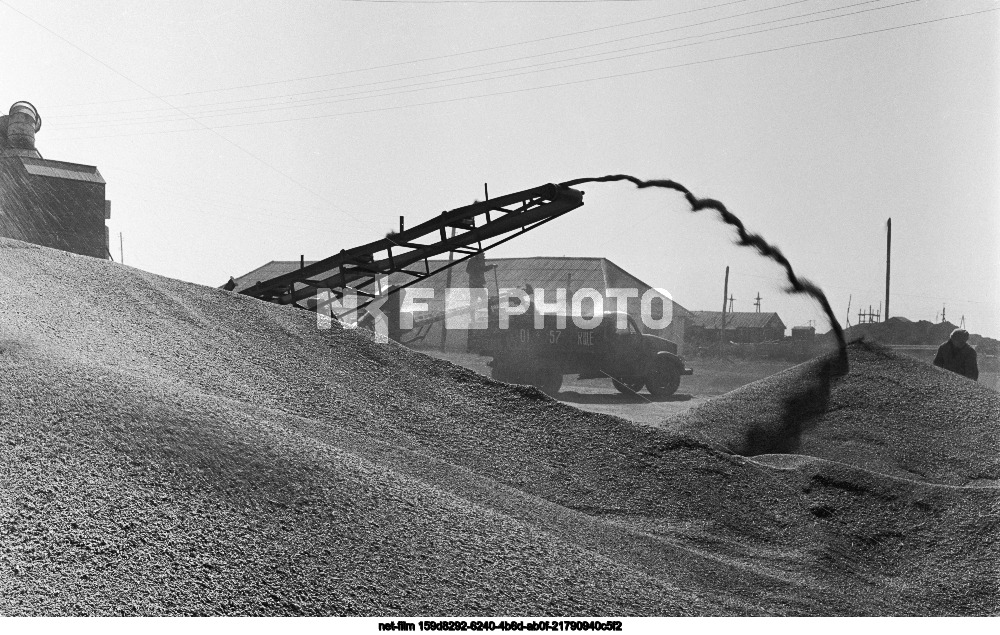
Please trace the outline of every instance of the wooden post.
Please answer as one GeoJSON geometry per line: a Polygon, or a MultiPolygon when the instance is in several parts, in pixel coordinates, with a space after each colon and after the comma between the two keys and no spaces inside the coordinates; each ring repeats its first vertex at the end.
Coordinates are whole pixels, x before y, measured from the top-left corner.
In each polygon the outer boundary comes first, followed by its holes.
{"type": "MultiPolygon", "coordinates": [[[[452,269],[450,266],[446,271],[445,297],[444,300],[444,312],[447,313],[447,304],[448,290],[450,289],[452,280],[452,269]]],[[[441,322],[442,333],[440,349],[444,353],[446,349],[447,329],[447,317],[444,317],[441,322]]],[[[454,260],[454,251],[449,251],[449,264],[454,260]]],[[[456,229],[452,226],[451,237],[454,238],[456,229]]],[[[445,231],[442,227],[442,233],[445,231]]]]}
{"type": "Polygon", "coordinates": [[[720,356],[723,352],[724,342],[724,334],[726,322],[726,311],[728,299],[728,289],[729,267],[727,265],[725,276],[724,291],[722,315],[722,319],[720,327],[720,334],[719,338],[720,350],[720,356]]]}
{"type": "Polygon", "coordinates": [[[886,267],[886,281],[885,304],[885,316],[884,321],[889,320],[890,275],[891,251],[891,216],[887,222],[887,244],[886,267]]]}

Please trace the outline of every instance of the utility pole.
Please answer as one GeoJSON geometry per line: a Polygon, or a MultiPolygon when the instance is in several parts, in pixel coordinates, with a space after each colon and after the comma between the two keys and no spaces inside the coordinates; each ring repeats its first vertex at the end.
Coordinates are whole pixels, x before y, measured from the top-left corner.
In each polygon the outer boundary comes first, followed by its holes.
{"type": "MultiPolygon", "coordinates": [[[[440,349],[443,353],[446,349],[446,343],[448,331],[447,326],[447,318],[441,321],[442,332],[440,349]]],[[[452,274],[452,270],[450,266],[446,272],[446,276],[445,293],[447,294],[451,288],[452,274]]],[[[454,258],[454,251],[449,249],[449,263],[453,262],[454,258]]],[[[452,226],[451,231],[451,238],[455,238],[456,228],[452,226]]],[[[447,308],[447,301],[445,301],[445,311],[447,308]]]]}
{"type": "Polygon", "coordinates": [[[122,232],[119,233],[120,243],[120,259],[119,263],[122,264],[124,263],[123,258],[123,239],[122,232]]]}
{"type": "Polygon", "coordinates": [[[723,354],[724,332],[726,324],[726,311],[728,294],[729,265],[727,266],[725,276],[724,291],[722,315],[722,319],[719,338],[720,352],[720,356],[723,354]]]}
{"type": "Polygon", "coordinates": [[[944,304],[942,309],[941,316],[941,321],[942,323],[947,321],[946,318],[946,307],[944,304]]]}
{"type": "Polygon", "coordinates": [[[887,222],[886,272],[885,310],[884,321],[888,321],[890,315],[889,310],[890,284],[891,242],[892,225],[890,216],[887,222]]]}
{"type": "Polygon", "coordinates": [[[849,317],[850,319],[850,311],[852,299],[852,295],[853,294],[849,295],[849,303],[847,308],[846,323],[846,328],[847,328],[851,327],[849,317]]]}
{"type": "Polygon", "coordinates": [[[734,299],[732,295],[730,295],[729,300],[729,313],[731,314],[733,311],[733,305],[734,299]]]}
{"type": "Polygon", "coordinates": [[[754,304],[757,313],[760,313],[761,303],[761,299],[762,299],[759,293],[759,291],[756,297],[755,306],[754,304]]]}
{"type": "Polygon", "coordinates": [[[875,322],[875,312],[871,304],[866,314],[863,309],[859,310],[858,321],[859,324],[866,323],[871,323],[875,322]]]}

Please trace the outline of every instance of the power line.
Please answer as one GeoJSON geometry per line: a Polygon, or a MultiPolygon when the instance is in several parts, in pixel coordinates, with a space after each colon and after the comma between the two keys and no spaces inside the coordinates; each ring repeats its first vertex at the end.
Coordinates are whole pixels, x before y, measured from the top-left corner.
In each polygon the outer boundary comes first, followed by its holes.
{"type": "MultiPolygon", "coordinates": [[[[856,33],[748,52],[652,68],[544,85],[425,102],[309,116],[247,123],[218,125],[214,128],[221,129],[335,118],[346,116],[392,111],[425,106],[440,105],[490,97],[510,95],[633,76],[755,56],[870,35],[878,34],[998,11],[1000,6],[977,11],[856,33]]],[[[74,139],[110,138],[126,136],[130,137],[196,131],[200,128],[178,129],[127,133],[111,135],[97,135],[78,137],[63,137],[67,140],[74,139]]]]}
{"type": "MultiPolygon", "coordinates": [[[[211,220],[231,220],[246,223],[251,217],[254,224],[262,224],[283,229],[288,233],[295,232],[315,234],[318,227],[324,222],[320,219],[313,220],[284,214],[275,214],[273,210],[268,210],[261,208],[255,209],[266,214],[242,214],[238,212],[254,209],[243,205],[234,213],[230,206],[195,197],[188,197],[183,193],[176,190],[145,185],[143,187],[170,193],[181,200],[186,202],[189,207],[201,212],[211,212],[211,220]]],[[[163,203],[162,199],[151,199],[141,194],[133,198],[138,201],[145,201],[154,205],[163,203]]]]}
{"type": "MultiPolygon", "coordinates": [[[[944,300],[957,303],[988,304],[993,304],[992,302],[979,300],[963,299],[951,297],[909,293],[893,291],[892,296],[898,296],[936,300],[944,300]]],[[[824,288],[832,288],[849,291],[860,296],[866,295],[877,295],[883,292],[882,288],[875,286],[859,287],[858,285],[848,286],[825,283],[824,288]],[[858,293],[860,288],[864,293],[858,293]]],[[[774,276],[770,276],[743,272],[740,276],[751,277],[766,280],[773,282],[778,281],[774,276]]]]}
{"type": "MultiPolygon", "coordinates": [[[[235,109],[197,110],[208,106],[237,104],[264,101],[282,100],[287,98],[318,94],[379,85],[429,77],[548,56],[601,46],[699,26],[779,9],[814,0],[795,0],[783,4],[735,14],[695,23],[573,47],[478,64],[387,80],[270,96],[214,102],[187,106],[199,114],[222,112],[235,109]]],[[[755,24],[739,26],[727,29],[629,48],[613,50],[591,55],[519,67],[524,68],[548,64],[552,64],[599,55],[604,55],[699,37],[704,37],[741,29],[750,28],[774,23],[882,1],[884,0],[866,0],[858,3],[755,24]]],[[[116,118],[94,121],[90,123],[113,122],[123,114],[134,114],[160,112],[170,109],[155,108],[129,111],[119,111],[115,114],[116,118]]],[[[434,82],[452,81],[466,77],[475,77],[480,75],[505,72],[501,69],[496,71],[438,80],[434,82]]],[[[97,116],[105,116],[109,113],[94,114],[63,115],[66,118],[91,118],[97,116]]],[[[323,97],[295,101],[295,105],[311,101],[318,101],[322,103],[323,97]]],[[[394,90],[400,87],[375,90],[394,90]]],[[[420,82],[406,86],[420,86],[420,82]]],[[[264,104],[260,108],[267,108],[269,104],[264,104]]],[[[140,118],[149,119],[153,117],[140,118]]]]}
{"type": "MultiPolygon", "coordinates": [[[[1000,6],[988,9],[905,24],[794,44],[688,62],[569,81],[481,94],[409,104],[301,117],[215,126],[221,129],[315,120],[391,111],[424,106],[433,106],[477,99],[524,93],[553,88],[559,88],[623,77],[629,77],[662,71],[750,57],[855,38],[867,35],[873,35],[988,13],[1000,10],[1000,6]]],[[[127,136],[139,136],[198,131],[198,127],[181,129],[126,133],[111,135],[94,135],[82,137],[62,137],[66,139],[97,139],[127,136]]]]}
{"type": "MultiPolygon", "coordinates": [[[[755,51],[646,69],[558,83],[503,91],[410,104],[366,109],[351,111],[246,123],[226,124],[215,126],[219,128],[242,127],[267,124],[332,118],[343,116],[396,110],[418,106],[437,105],[487,97],[514,94],[556,87],[560,87],[642,74],[752,56],[829,42],[927,24],[997,10],[993,8],[977,12],[940,18],[882,29],[755,51]]],[[[161,119],[154,121],[124,125],[144,125],[182,121],[181,119],[161,119]]],[[[155,131],[131,134],[159,134],[165,132],[182,132],[198,129],[175,129],[177,130],[155,131]]],[[[329,101],[325,103],[337,103],[347,101],[356,101],[366,97],[355,97],[329,101]]],[[[378,96],[380,97],[418,91],[416,88],[378,96]]],[[[483,79],[456,83],[450,86],[483,82],[488,80],[483,79]]],[[[96,137],[70,137],[73,138],[99,138],[124,135],[101,135],[96,137]]],[[[502,77],[510,77],[529,73],[525,72],[506,75],[502,77]]],[[[917,2],[923,0],[906,0],[903,4],[917,2]]],[[[582,64],[571,64],[557,68],[564,68],[582,64]]],[[[217,117],[223,115],[207,115],[207,117],[217,117]]],[[[76,127],[65,127],[61,129],[73,129],[76,127]]],[[[743,35],[753,35],[759,32],[755,32],[743,35]]]]}
{"type": "MultiPolygon", "coordinates": [[[[218,183],[208,184],[204,183],[198,184],[189,180],[179,181],[177,179],[167,178],[138,171],[118,165],[103,163],[102,170],[126,172],[139,177],[173,185],[182,185],[186,191],[197,191],[200,198],[204,198],[221,202],[234,206],[246,206],[239,199],[250,201],[255,205],[260,203],[275,205],[281,205],[287,202],[247,194],[245,188],[239,192],[222,189],[218,183]],[[220,195],[225,196],[224,200],[216,197],[220,195]]],[[[322,212],[329,209],[325,206],[296,204],[297,208],[322,212]]]]}
{"type": "MultiPolygon", "coordinates": [[[[204,207],[220,209],[227,209],[232,212],[258,212],[256,213],[245,213],[239,216],[220,214],[214,216],[245,221],[250,215],[258,222],[278,226],[293,226],[314,231],[320,225],[330,220],[322,217],[292,214],[283,211],[279,213],[274,210],[280,206],[287,206],[288,203],[275,203],[273,207],[264,207],[207,196],[203,194],[192,195],[188,190],[187,183],[181,183],[172,179],[157,179],[164,183],[183,186],[179,188],[160,187],[146,182],[141,186],[142,190],[155,190],[166,193],[184,202],[187,206],[197,209],[204,207]]],[[[146,178],[156,178],[132,172],[146,178]]],[[[137,198],[141,200],[147,200],[140,194],[137,198]]],[[[297,204],[295,209],[301,209],[297,204]]]]}
{"type": "Polygon", "coordinates": [[[575,4],[623,2],[628,3],[665,1],[663,0],[335,0],[340,2],[353,3],[378,3],[401,4],[575,4]]]}
{"type": "MultiPolygon", "coordinates": [[[[500,45],[380,65],[303,77],[240,85],[228,87],[162,95],[164,97],[184,97],[194,95],[232,91],[319,79],[375,70],[379,70],[479,53],[531,44],[643,23],[744,3],[750,0],[731,0],[718,4],[646,18],[540,38],[518,41],[500,45]]],[[[149,101],[149,97],[94,102],[51,106],[54,109],[142,101],[149,101]]]]}
{"type": "MultiPolygon", "coordinates": [[[[514,69],[492,71],[427,82],[421,82],[390,88],[349,93],[332,98],[315,99],[316,103],[287,105],[209,110],[198,113],[202,118],[216,118],[313,107],[322,105],[369,99],[484,82],[610,61],[748,36],[846,17],[863,13],[883,10],[924,1],[920,0],[905,0],[889,5],[860,10],[835,16],[829,16],[787,25],[671,46],[635,53],[624,52],[678,42],[696,37],[703,37],[785,21],[873,3],[882,0],[865,0],[856,4],[747,25],[734,27],[696,36],[686,36],[667,41],[587,55],[550,62],[525,65],[514,69]],[[606,56],[614,53],[626,54],[589,61],[576,61],[599,56],[606,56]],[[379,91],[392,91],[377,95],[367,94],[379,91]],[[452,82],[438,86],[428,85],[441,82],[452,82]],[[551,68],[535,68],[559,64],[551,68]]],[[[118,125],[144,125],[152,123],[183,121],[177,118],[156,116],[137,118],[122,122],[118,125]]],[[[59,127],[66,130],[92,127],[94,123],[65,126],[59,127]]],[[[115,123],[115,118],[104,122],[115,123]]]]}
{"type": "Polygon", "coordinates": [[[124,74],[55,31],[9,4],[6,0],[0,0],[1,4],[56,37],[148,94],[160,100],[203,128],[211,132],[242,152],[318,198],[331,205],[334,210],[343,214],[362,224],[370,224],[339,208],[320,194],[286,173],[202,122],[189,115],[163,98],[157,95],[147,88],[124,74]]]}

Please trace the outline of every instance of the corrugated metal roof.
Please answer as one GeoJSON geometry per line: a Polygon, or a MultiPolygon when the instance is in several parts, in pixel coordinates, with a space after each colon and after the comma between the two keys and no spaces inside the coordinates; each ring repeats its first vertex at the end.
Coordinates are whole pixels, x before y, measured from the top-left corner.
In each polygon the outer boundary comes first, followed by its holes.
{"type": "MultiPolygon", "coordinates": [[[[785,328],[784,324],[776,312],[726,312],[725,317],[725,326],[727,330],[743,328],[785,328]]],[[[723,312],[707,311],[694,311],[693,325],[707,329],[716,330],[721,328],[723,316],[723,312]]]]}
{"type": "Polygon", "coordinates": [[[105,182],[96,167],[78,164],[27,157],[22,156],[20,159],[26,171],[31,175],[52,178],[57,178],[105,184],[105,182]]]}
{"type": "MultiPolygon", "coordinates": [[[[582,288],[592,288],[602,292],[611,287],[635,287],[642,293],[651,287],[606,259],[591,257],[531,257],[527,258],[499,258],[486,260],[486,266],[496,265],[496,277],[493,270],[487,270],[485,275],[488,288],[495,293],[495,288],[523,288],[527,283],[536,289],[552,289],[566,287],[568,296],[582,288]]],[[[450,283],[446,270],[416,284],[410,288],[432,288],[436,290],[435,298],[443,301],[445,288],[449,285],[454,288],[470,287],[466,269],[467,261],[451,267],[450,283]]],[[[259,281],[264,281],[294,271],[301,266],[299,261],[273,261],[235,279],[237,293],[259,281]]],[[[402,273],[390,275],[390,284],[396,286],[410,282],[413,278],[402,273]]],[[[675,301],[672,312],[675,317],[691,317],[691,313],[675,301]]],[[[429,260],[428,264],[431,272],[439,271],[448,264],[448,260],[429,260]]],[[[413,271],[424,272],[423,262],[410,266],[413,271]]],[[[545,296],[554,302],[554,294],[545,296]]],[[[315,261],[305,261],[307,266],[315,261]]]]}
{"type": "MultiPolygon", "coordinates": [[[[241,276],[235,278],[236,286],[234,291],[239,292],[253,285],[259,281],[265,281],[293,271],[300,267],[300,261],[271,261],[241,276]]],[[[306,265],[312,264],[315,261],[306,261],[306,265]]]]}
{"type": "MultiPolygon", "coordinates": [[[[486,266],[496,266],[496,270],[488,270],[485,275],[487,287],[494,291],[497,285],[501,288],[523,288],[526,284],[542,289],[567,288],[569,293],[581,288],[606,289],[600,258],[499,258],[486,260],[486,266]]],[[[465,262],[451,268],[450,287],[470,287],[465,262]]],[[[449,285],[449,274],[445,271],[413,286],[442,290],[449,285]]],[[[405,274],[394,274],[389,281],[396,286],[412,279],[405,274]]],[[[429,262],[431,271],[438,271],[447,265],[447,260],[433,260],[429,262]]],[[[422,267],[416,265],[415,270],[423,271],[422,267]]]]}

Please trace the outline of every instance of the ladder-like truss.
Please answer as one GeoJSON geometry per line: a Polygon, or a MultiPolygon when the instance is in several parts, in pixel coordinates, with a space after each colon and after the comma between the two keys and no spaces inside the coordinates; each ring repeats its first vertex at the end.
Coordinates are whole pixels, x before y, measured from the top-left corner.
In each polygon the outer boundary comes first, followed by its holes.
{"type": "Polygon", "coordinates": [[[538,187],[499,197],[441,213],[438,217],[377,241],[347,250],[294,271],[268,280],[257,282],[239,293],[280,304],[291,304],[314,309],[317,292],[327,289],[336,300],[349,293],[361,296],[355,310],[359,310],[376,299],[391,294],[497,246],[583,205],[583,192],[553,184],[538,187]],[[381,289],[381,280],[393,273],[407,274],[411,279],[404,283],[387,289],[381,289]],[[444,267],[431,271],[428,259],[446,253],[461,255],[449,261],[444,267]],[[446,234],[447,228],[454,228],[451,237],[446,234]]]}

